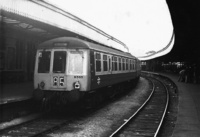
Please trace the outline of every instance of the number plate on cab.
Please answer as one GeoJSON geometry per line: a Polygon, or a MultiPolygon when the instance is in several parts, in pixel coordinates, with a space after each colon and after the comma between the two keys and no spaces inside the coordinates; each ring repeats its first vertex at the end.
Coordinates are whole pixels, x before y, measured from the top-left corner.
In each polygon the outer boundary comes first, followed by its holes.
{"type": "Polygon", "coordinates": [[[65,81],[63,76],[58,77],[60,76],[54,76],[53,79],[53,86],[56,87],[63,87],[64,85],[64,83],[65,81]]]}

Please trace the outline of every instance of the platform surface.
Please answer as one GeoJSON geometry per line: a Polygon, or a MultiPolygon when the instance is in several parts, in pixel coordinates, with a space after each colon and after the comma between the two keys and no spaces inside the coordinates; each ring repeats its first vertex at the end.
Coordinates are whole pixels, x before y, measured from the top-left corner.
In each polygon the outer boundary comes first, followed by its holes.
{"type": "Polygon", "coordinates": [[[182,82],[178,82],[178,75],[176,75],[169,73],[159,73],[162,75],[169,77],[178,87],[179,96],[179,100],[178,113],[177,120],[173,134],[173,136],[171,137],[200,137],[200,84],[186,83],[182,82]]]}
{"type": "Polygon", "coordinates": [[[20,83],[16,83],[8,84],[4,84],[0,85],[1,86],[0,89],[0,105],[3,104],[14,102],[25,100],[32,98],[33,88],[33,82],[24,82],[20,83]]]}

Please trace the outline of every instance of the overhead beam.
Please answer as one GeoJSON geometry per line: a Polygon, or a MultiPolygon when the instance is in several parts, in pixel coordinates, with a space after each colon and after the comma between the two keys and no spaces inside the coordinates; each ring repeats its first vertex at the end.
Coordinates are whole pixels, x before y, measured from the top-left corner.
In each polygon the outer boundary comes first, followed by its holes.
{"type": "Polygon", "coordinates": [[[25,21],[34,26],[41,27],[46,30],[51,29],[58,30],[56,31],[61,31],[60,34],[63,34],[67,36],[79,36],[83,38],[92,40],[102,44],[120,49],[127,48],[125,44],[119,40],[113,37],[101,30],[97,28],[83,20],[55,6],[43,1],[37,0],[1,0],[0,7],[0,8],[8,17],[17,18],[19,18],[15,20],[25,21]],[[50,26],[54,26],[50,28],[49,29],[50,26]]]}

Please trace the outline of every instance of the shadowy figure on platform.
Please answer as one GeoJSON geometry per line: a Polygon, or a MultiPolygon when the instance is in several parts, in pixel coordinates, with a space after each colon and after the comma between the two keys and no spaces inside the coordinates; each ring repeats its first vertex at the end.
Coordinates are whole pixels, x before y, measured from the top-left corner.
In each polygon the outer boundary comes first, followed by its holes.
{"type": "Polygon", "coordinates": [[[193,66],[193,81],[191,81],[195,84],[196,84],[198,80],[196,79],[198,78],[197,73],[197,68],[195,63],[193,66]]]}
{"type": "Polygon", "coordinates": [[[179,73],[178,83],[180,80],[180,82],[185,81],[185,73],[186,69],[182,69],[179,73]]]}
{"type": "Polygon", "coordinates": [[[190,68],[187,66],[185,70],[185,81],[183,82],[188,83],[189,79],[189,73],[190,75],[189,71],[190,73],[190,68]]]}

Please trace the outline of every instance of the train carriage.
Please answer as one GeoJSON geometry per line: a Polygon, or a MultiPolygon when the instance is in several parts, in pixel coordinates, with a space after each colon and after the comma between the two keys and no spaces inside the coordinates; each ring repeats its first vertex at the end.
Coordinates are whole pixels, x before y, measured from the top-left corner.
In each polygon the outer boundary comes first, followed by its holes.
{"type": "Polygon", "coordinates": [[[34,77],[34,86],[35,90],[34,95],[36,99],[41,100],[45,98],[50,98],[54,97],[58,95],[60,99],[64,102],[68,101],[75,102],[79,100],[86,93],[94,92],[101,88],[108,87],[124,82],[134,80],[139,78],[140,74],[140,61],[135,57],[130,54],[121,51],[110,47],[104,46],[86,41],[77,38],[69,37],[63,37],[54,39],[41,43],[38,47],[36,58],[34,77]]]}

